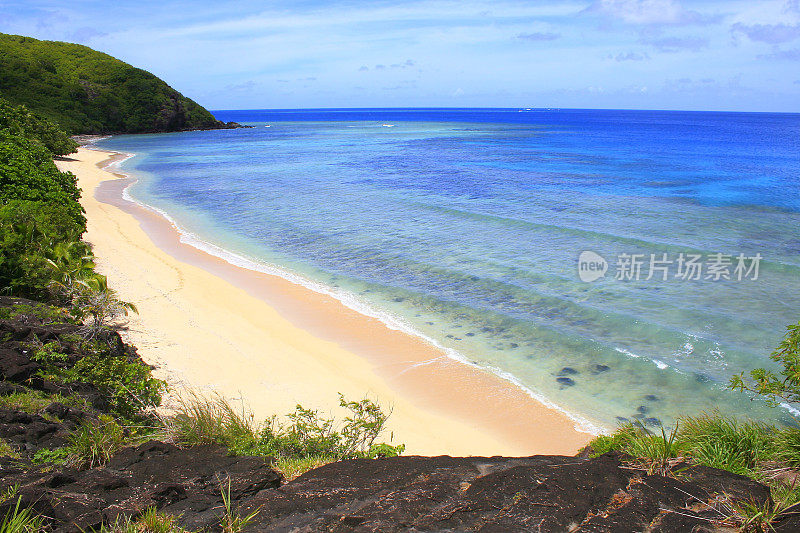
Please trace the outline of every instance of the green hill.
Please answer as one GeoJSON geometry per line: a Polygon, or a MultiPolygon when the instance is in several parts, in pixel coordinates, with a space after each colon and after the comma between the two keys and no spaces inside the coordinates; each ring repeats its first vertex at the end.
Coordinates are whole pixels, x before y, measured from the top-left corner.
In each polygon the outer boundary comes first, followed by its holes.
{"type": "Polygon", "coordinates": [[[216,120],[206,109],[173,89],[153,74],[134,67],[111,56],[81,45],[62,42],[44,41],[22,36],[0,34],[0,95],[14,105],[25,105],[31,112],[57,123],[70,134],[109,133],[138,133],[222,128],[231,126],[216,120]]]}

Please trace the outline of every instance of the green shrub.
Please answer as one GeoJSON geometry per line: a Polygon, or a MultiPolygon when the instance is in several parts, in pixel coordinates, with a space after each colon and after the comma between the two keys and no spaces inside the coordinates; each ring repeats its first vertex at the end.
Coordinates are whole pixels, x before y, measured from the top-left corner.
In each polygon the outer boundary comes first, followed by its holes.
{"type": "MultiPolygon", "coordinates": [[[[72,203],[77,204],[71,200],[64,205],[18,199],[4,200],[0,191],[0,291],[4,290],[13,294],[45,298],[50,296],[49,288],[56,275],[48,261],[53,247],[61,243],[78,241],[84,229],[83,223],[75,219],[76,208],[68,206],[72,203]]],[[[2,179],[2,163],[0,163],[0,182],[2,179]]]]}
{"type": "Polygon", "coordinates": [[[151,368],[138,361],[131,361],[124,357],[113,357],[104,353],[92,353],[78,360],[73,367],[59,372],[56,377],[65,382],[81,381],[91,383],[98,387],[110,401],[111,411],[127,420],[137,420],[144,411],[157,407],[161,401],[161,396],[166,386],[165,382],[152,377],[151,368]]]}
{"type": "Polygon", "coordinates": [[[783,402],[792,403],[800,403],[800,322],[796,324],[787,326],[787,333],[775,351],[771,354],[770,358],[783,367],[777,375],[771,370],[760,368],[752,370],[748,379],[743,373],[731,378],[730,386],[733,390],[746,391],[766,400],[769,405],[776,406],[783,402]]]}
{"type": "Polygon", "coordinates": [[[40,143],[50,152],[55,155],[65,155],[75,152],[78,146],[76,142],[70,138],[53,123],[47,120],[32,114],[23,106],[13,106],[4,100],[0,98],[0,130],[5,130],[12,134],[34,139],[40,143]]]}
{"type": "Polygon", "coordinates": [[[75,176],[68,172],[60,172],[52,160],[53,154],[36,141],[19,135],[10,134],[5,130],[0,130],[0,203],[4,204],[14,200],[40,202],[49,206],[61,206],[81,229],[85,230],[86,221],[83,209],[79,203],[80,193],[75,176]]]}

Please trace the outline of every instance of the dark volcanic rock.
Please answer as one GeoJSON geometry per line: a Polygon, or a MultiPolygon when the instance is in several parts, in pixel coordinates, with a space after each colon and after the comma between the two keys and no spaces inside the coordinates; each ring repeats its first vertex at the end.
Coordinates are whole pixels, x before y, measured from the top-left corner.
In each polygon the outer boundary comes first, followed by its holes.
{"type": "MultiPolygon", "coordinates": [[[[329,464],[311,471],[280,487],[280,476],[261,458],[229,457],[220,446],[200,446],[184,450],[155,441],[121,451],[107,467],[84,471],[65,469],[48,472],[1,458],[2,485],[19,484],[23,504],[46,516],[54,532],[75,532],[113,521],[119,515],[134,516],[151,507],[176,516],[188,530],[218,530],[222,503],[220,487],[229,487],[234,508],[243,514],[259,510],[246,532],[332,531],[391,532],[404,531],[562,532],[567,531],[620,532],[712,531],[719,516],[708,503],[723,493],[734,499],[765,503],[770,498],[767,488],[747,478],[705,467],[682,467],[681,479],[655,475],[624,465],[624,456],[608,454],[594,459],[558,456],[537,456],[526,458],[501,458],[403,457],[372,460],[360,459],[329,464]]],[[[9,502],[0,506],[0,515],[8,510],[9,502]]]]}
{"type": "Polygon", "coordinates": [[[563,387],[561,388],[565,387],[574,386],[575,384],[574,380],[570,378],[566,377],[559,377],[555,380],[563,387]]]}
{"type": "Polygon", "coordinates": [[[38,415],[12,410],[0,409],[0,437],[7,442],[16,450],[23,453],[32,454],[42,448],[53,449],[65,445],[68,429],[64,424],[50,421],[38,415]]]}
{"type": "MultiPolygon", "coordinates": [[[[221,489],[229,490],[233,501],[242,501],[267,488],[279,486],[282,477],[262,458],[228,456],[224,448],[217,446],[200,446],[184,449],[152,440],[137,447],[123,450],[106,467],[83,471],[65,469],[49,472],[29,466],[25,468],[10,462],[0,463],[3,487],[19,483],[23,506],[30,506],[45,517],[55,532],[78,532],[96,528],[120,515],[135,516],[151,507],[182,517],[182,522],[193,531],[219,525],[222,504],[221,489]]],[[[0,515],[4,515],[11,503],[0,504],[0,515]]]]}
{"type": "Polygon", "coordinates": [[[746,478],[708,468],[689,469],[685,482],[623,467],[618,455],[608,454],[595,459],[549,456],[525,458],[497,458],[405,457],[376,460],[355,460],[331,464],[312,471],[278,489],[265,490],[245,502],[244,510],[262,509],[248,531],[451,531],[517,532],[522,531],[643,531],[664,532],[712,530],[713,511],[697,503],[710,501],[715,494],[725,493],[764,502],[769,498],[766,487],[746,478]]]}

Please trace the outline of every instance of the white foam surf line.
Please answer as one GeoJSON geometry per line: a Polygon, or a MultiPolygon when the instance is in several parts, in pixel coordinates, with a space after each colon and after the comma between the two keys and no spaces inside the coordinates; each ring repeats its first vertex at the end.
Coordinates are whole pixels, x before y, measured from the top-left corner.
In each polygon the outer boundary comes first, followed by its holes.
{"type": "Polygon", "coordinates": [[[788,403],[786,402],[782,402],[781,401],[780,406],[787,411],[793,416],[796,418],[800,418],[800,410],[799,410],[788,403]]]}
{"type": "MultiPolygon", "coordinates": [[[[389,328],[422,339],[442,352],[449,358],[474,368],[490,372],[520,389],[530,397],[546,407],[560,412],[572,420],[576,431],[595,435],[608,433],[608,429],[600,426],[556,404],[543,395],[531,389],[510,373],[494,367],[483,366],[472,361],[453,349],[442,345],[436,340],[420,332],[397,315],[376,309],[348,291],[333,288],[280,267],[236,253],[204,240],[192,232],[184,228],[168,213],[161,209],[138,200],[129,193],[129,188],[138,182],[138,177],[117,169],[119,173],[133,180],[122,191],[122,198],[143,208],[151,210],[164,217],[178,233],[180,242],[186,244],[241,268],[279,277],[294,284],[299,285],[318,293],[332,297],[347,307],[363,315],[376,319],[389,328]]],[[[112,151],[127,156],[110,163],[102,168],[116,167],[137,154],[112,151]]]]}

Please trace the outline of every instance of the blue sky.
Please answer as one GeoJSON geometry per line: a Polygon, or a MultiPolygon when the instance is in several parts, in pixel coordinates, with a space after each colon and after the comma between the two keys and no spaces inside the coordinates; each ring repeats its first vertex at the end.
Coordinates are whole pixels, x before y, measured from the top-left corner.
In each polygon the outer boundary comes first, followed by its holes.
{"type": "Polygon", "coordinates": [[[484,1],[260,1],[90,1],[0,0],[0,32],[82,43],[155,73],[180,91],[212,109],[324,107],[558,107],[782,111],[800,112],[800,0],[693,1],[683,0],[484,1]]]}

